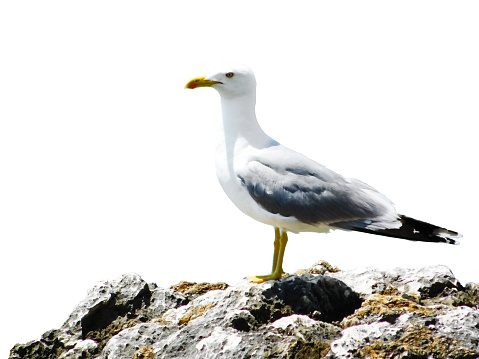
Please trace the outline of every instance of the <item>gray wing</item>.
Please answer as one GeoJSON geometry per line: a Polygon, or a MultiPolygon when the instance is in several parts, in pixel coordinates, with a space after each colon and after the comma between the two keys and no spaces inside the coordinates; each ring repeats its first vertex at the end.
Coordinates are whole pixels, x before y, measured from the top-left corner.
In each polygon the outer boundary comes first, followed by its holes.
{"type": "Polygon", "coordinates": [[[371,187],[357,180],[347,179],[302,155],[280,146],[272,150],[266,149],[256,158],[251,161],[238,175],[242,184],[248,191],[251,197],[263,208],[272,213],[279,214],[285,217],[295,217],[301,222],[314,225],[321,223],[330,224],[341,222],[357,221],[374,219],[389,211],[392,205],[389,200],[371,187]]]}

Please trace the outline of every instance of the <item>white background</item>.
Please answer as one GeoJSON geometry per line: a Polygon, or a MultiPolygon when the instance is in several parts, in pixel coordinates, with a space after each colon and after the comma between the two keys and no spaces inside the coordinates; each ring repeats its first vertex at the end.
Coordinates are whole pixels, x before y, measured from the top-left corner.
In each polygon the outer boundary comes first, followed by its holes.
{"type": "Polygon", "coordinates": [[[232,60],[246,63],[255,71],[258,83],[257,115],[264,130],[276,140],[347,176],[359,178],[386,194],[397,206],[398,212],[462,232],[461,246],[427,244],[344,232],[291,235],[283,267],[290,273],[324,259],[344,270],[368,265],[384,269],[397,266],[416,267],[431,264],[447,264],[462,283],[479,281],[477,263],[479,244],[477,229],[478,175],[479,15],[477,2],[413,1],[336,1],[332,2],[232,1],[161,1],[1,1],[0,6],[0,241],[1,308],[2,312],[0,356],[6,358],[13,344],[33,340],[47,330],[60,327],[74,307],[97,281],[134,271],[148,281],[166,287],[182,280],[237,283],[245,276],[269,273],[274,230],[243,215],[231,204],[216,181],[214,165],[215,131],[220,115],[219,96],[211,89],[184,90],[184,86],[190,78],[204,75],[215,65],[232,60]]]}

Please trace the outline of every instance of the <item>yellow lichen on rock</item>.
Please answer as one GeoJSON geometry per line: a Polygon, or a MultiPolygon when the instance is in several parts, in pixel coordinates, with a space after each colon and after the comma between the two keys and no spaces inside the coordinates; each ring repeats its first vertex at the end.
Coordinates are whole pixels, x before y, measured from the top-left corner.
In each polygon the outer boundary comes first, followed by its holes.
{"type": "Polygon", "coordinates": [[[393,295],[373,294],[366,299],[362,304],[360,308],[356,310],[353,314],[345,318],[341,323],[342,327],[344,328],[359,324],[361,320],[372,316],[391,317],[397,317],[406,313],[413,313],[425,317],[437,315],[442,312],[440,307],[428,307],[422,306],[413,301],[398,295],[393,295]]]}
{"type": "Polygon", "coordinates": [[[214,290],[222,290],[227,289],[229,285],[225,283],[199,283],[183,281],[169,288],[179,292],[188,295],[198,294],[201,295],[209,291],[214,290]]]}
{"type": "Polygon", "coordinates": [[[185,314],[179,319],[178,324],[179,325],[186,325],[192,320],[202,316],[210,309],[214,307],[213,303],[207,305],[190,307],[185,314]]]}
{"type": "Polygon", "coordinates": [[[145,346],[143,347],[142,347],[136,352],[132,358],[133,359],[156,359],[156,355],[153,350],[149,347],[145,346]]]}
{"type": "Polygon", "coordinates": [[[408,357],[431,357],[436,359],[457,358],[476,358],[477,352],[462,348],[457,340],[443,336],[434,335],[434,331],[418,324],[409,326],[400,338],[387,344],[382,341],[378,341],[370,344],[359,349],[354,353],[354,357],[359,358],[381,359],[401,357],[407,352],[408,357]]]}

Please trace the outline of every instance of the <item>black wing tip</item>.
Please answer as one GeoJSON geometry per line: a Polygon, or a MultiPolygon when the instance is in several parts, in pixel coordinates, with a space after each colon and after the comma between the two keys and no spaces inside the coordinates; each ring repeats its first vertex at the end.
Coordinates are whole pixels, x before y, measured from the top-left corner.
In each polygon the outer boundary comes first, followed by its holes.
{"type": "Polygon", "coordinates": [[[435,243],[444,243],[456,245],[460,244],[458,240],[456,240],[463,236],[457,232],[433,225],[429,223],[417,220],[400,214],[398,219],[402,225],[398,228],[371,229],[366,226],[368,225],[361,225],[357,222],[343,223],[335,223],[334,226],[338,228],[366,233],[415,241],[435,243]]]}
{"type": "Polygon", "coordinates": [[[445,243],[454,245],[458,245],[461,243],[457,240],[463,236],[457,233],[454,235],[450,235],[448,234],[447,236],[443,235],[429,235],[430,238],[435,239],[436,242],[441,243],[445,243]]]}
{"type": "Polygon", "coordinates": [[[459,245],[461,243],[457,240],[463,236],[457,232],[449,230],[442,227],[436,226],[429,223],[417,220],[413,218],[402,215],[399,216],[400,220],[403,225],[400,229],[407,229],[412,232],[414,236],[418,235],[417,238],[410,238],[414,240],[443,243],[451,244],[455,245],[459,245]]]}
{"type": "MultiPolygon", "coordinates": [[[[446,238],[446,242],[447,244],[458,245],[461,243],[457,240],[449,238],[446,238]]],[[[458,238],[460,238],[459,236],[458,238]]]]}
{"type": "Polygon", "coordinates": [[[441,242],[455,245],[459,245],[461,243],[457,240],[463,237],[462,236],[462,235],[457,232],[449,230],[439,227],[438,227],[429,235],[432,237],[439,238],[443,240],[441,242]]]}

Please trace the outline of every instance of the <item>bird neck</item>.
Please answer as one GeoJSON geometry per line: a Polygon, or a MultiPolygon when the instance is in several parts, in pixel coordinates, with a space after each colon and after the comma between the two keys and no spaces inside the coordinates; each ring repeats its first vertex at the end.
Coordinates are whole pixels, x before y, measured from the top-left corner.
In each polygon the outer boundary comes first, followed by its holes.
{"type": "Polygon", "coordinates": [[[263,148],[271,143],[272,139],[264,133],[257,121],[255,111],[255,96],[244,95],[232,98],[222,97],[222,115],[223,113],[222,130],[226,146],[231,148],[235,148],[247,146],[252,146],[256,148],[263,148]]]}

